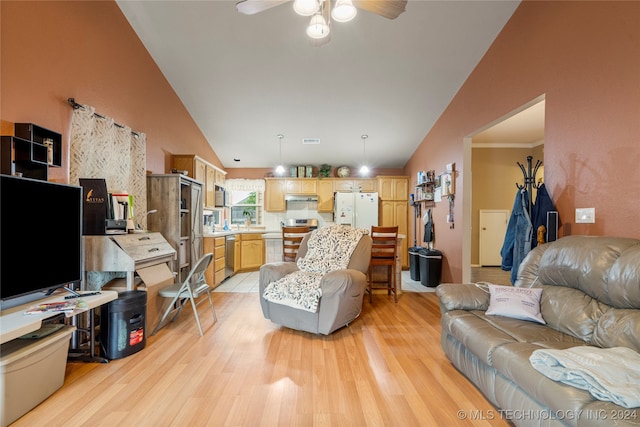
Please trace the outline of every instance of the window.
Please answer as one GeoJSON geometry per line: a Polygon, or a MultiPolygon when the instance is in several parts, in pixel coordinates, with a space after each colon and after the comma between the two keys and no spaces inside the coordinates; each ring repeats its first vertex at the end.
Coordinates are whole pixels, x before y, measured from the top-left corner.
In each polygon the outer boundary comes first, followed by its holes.
{"type": "Polygon", "coordinates": [[[230,192],[230,198],[231,206],[230,210],[231,224],[245,224],[249,217],[252,225],[260,225],[263,221],[263,191],[248,191],[234,190],[230,192]]]}

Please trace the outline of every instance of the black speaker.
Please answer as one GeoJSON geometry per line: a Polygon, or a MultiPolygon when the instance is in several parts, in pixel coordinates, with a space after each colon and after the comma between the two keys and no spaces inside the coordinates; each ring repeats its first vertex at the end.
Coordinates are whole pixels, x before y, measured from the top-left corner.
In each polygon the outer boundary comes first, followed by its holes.
{"type": "Polygon", "coordinates": [[[546,242],[552,242],[558,239],[558,212],[556,211],[547,211],[546,230],[547,228],[546,235],[546,242]]]}
{"type": "Polygon", "coordinates": [[[106,235],[106,226],[105,222],[107,218],[108,202],[109,204],[106,181],[104,179],[80,178],[79,183],[83,190],[83,235],[106,235]]]}

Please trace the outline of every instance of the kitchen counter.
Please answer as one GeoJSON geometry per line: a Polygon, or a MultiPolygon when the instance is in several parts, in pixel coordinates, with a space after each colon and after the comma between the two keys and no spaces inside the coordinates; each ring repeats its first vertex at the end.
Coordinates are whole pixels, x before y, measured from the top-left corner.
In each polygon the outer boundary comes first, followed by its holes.
{"type": "Polygon", "coordinates": [[[230,235],[247,234],[247,233],[254,234],[277,234],[281,236],[281,231],[268,230],[256,228],[252,228],[246,229],[241,228],[240,230],[216,231],[212,233],[203,233],[203,237],[222,237],[230,235]]]}

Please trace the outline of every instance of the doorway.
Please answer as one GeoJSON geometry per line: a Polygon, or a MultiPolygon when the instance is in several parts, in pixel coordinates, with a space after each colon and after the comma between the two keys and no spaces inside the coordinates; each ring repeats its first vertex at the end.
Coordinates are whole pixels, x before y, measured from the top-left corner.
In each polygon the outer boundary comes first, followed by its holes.
{"type": "MultiPolygon", "coordinates": [[[[463,140],[464,156],[463,184],[465,189],[471,189],[463,194],[463,233],[462,270],[463,282],[468,283],[471,278],[471,266],[481,266],[484,261],[480,261],[480,210],[498,211],[511,210],[517,189],[516,183],[523,184],[523,176],[516,162],[524,163],[528,154],[543,161],[545,97],[542,95],[506,115],[490,123],[463,140]]],[[[498,240],[500,247],[504,240],[504,233],[498,240]]]]}

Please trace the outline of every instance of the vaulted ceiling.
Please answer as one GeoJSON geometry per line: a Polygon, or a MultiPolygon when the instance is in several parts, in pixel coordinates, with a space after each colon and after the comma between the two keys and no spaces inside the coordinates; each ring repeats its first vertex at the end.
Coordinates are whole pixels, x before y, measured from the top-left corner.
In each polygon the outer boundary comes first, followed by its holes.
{"type": "Polygon", "coordinates": [[[331,41],[320,47],[311,47],[305,32],[309,19],[295,14],[290,2],[251,16],[238,13],[234,1],[146,1],[118,0],[119,6],[221,160],[225,167],[274,167],[277,163],[315,165],[324,164],[358,166],[365,160],[373,168],[398,168],[404,165],[475,67],[518,5],[520,1],[408,1],[405,12],[393,21],[362,10],[350,23],[331,23],[331,41]],[[319,144],[302,144],[304,138],[318,138],[319,144]],[[282,134],[282,156],[280,160],[278,134],[282,134]],[[362,134],[369,135],[363,144],[362,134]]]}

